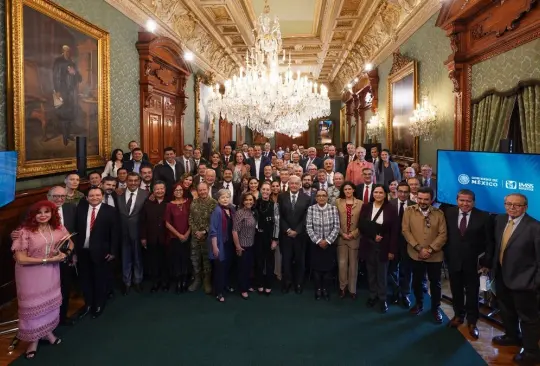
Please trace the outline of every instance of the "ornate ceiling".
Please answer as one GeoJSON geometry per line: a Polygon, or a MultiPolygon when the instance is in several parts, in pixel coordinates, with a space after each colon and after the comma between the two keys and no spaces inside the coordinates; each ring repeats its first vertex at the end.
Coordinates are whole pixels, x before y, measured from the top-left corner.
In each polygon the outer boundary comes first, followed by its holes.
{"type": "MultiPolygon", "coordinates": [[[[367,63],[376,65],[386,58],[440,8],[440,0],[269,0],[271,14],[279,16],[283,39],[283,48],[292,52],[294,68],[329,86],[331,96],[338,98],[344,86],[361,73],[367,63]]],[[[216,75],[218,79],[226,79],[236,74],[244,59],[246,50],[254,42],[253,29],[257,18],[264,6],[264,0],[105,0],[142,26],[151,18],[158,22],[158,34],[170,37],[194,53],[197,66],[216,75]]]]}

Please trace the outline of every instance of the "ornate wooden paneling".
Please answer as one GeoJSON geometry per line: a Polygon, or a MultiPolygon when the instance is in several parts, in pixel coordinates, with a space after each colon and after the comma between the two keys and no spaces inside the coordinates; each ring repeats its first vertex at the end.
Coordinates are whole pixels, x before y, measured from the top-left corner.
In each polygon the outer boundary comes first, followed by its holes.
{"type": "Polygon", "coordinates": [[[475,1],[463,0],[452,0],[443,4],[437,22],[437,26],[445,30],[451,44],[452,52],[445,64],[448,69],[448,74],[454,86],[455,114],[455,125],[454,148],[458,150],[466,150],[470,149],[471,126],[472,122],[471,109],[471,93],[472,65],[478,63],[522,45],[540,36],[540,7],[537,0],[479,0],[475,1]]]}
{"type": "Polygon", "coordinates": [[[290,136],[279,133],[275,133],[275,146],[276,148],[281,146],[284,150],[287,147],[292,148],[292,144],[302,145],[307,148],[308,146],[309,148],[308,141],[308,131],[304,131],[299,137],[293,138],[290,136]]]}
{"type": "Polygon", "coordinates": [[[154,163],[161,161],[164,147],[173,146],[178,154],[182,154],[183,142],[183,131],[184,113],[187,106],[187,97],[185,93],[185,85],[190,72],[182,57],[183,53],[182,49],[172,40],[164,37],[158,37],[152,33],[146,32],[139,32],[139,40],[136,45],[139,53],[140,67],[140,92],[141,110],[140,114],[141,134],[141,143],[143,150],[148,152],[150,161],[154,163]]]}
{"type": "Polygon", "coordinates": [[[232,141],[232,124],[229,123],[227,119],[225,119],[221,118],[219,122],[219,139],[220,147],[222,148],[230,141],[232,141]]]}

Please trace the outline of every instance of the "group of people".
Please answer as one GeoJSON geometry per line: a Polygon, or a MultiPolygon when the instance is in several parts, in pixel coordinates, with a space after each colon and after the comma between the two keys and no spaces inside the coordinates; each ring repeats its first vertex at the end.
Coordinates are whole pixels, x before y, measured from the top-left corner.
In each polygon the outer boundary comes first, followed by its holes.
{"type": "Polygon", "coordinates": [[[340,298],[356,299],[359,261],[366,267],[369,294],[365,305],[386,314],[389,303],[400,304],[416,316],[424,311],[424,295],[429,280],[433,321],[442,324],[441,301],[441,271],[444,260],[448,266],[455,315],[448,325],[456,327],[467,320],[469,333],[478,339],[479,254],[485,253],[480,266],[491,269],[495,277],[500,308],[506,335],[492,339],[498,345],[523,343],[524,351],[515,357],[519,360],[540,360],[538,346],[540,331],[536,293],[539,283],[540,223],[526,214],[527,198],[520,194],[511,194],[505,198],[506,215],[499,215],[494,224],[489,214],[474,208],[475,193],[464,189],[457,195],[456,206],[443,209],[434,206],[436,181],[431,178],[432,170],[429,165],[405,167],[403,174],[387,150],[371,149],[370,161],[366,160],[366,149],[349,144],[342,154],[333,146],[326,146],[319,155],[314,147],[271,150],[270,145],[249,147],[246,143],[236,152],[228,145],[205,160],[198,149],[186,144],[180,157],[173,148],[165,148],[162,161],[152,164],[133,140],[128,154],[116,149],[103,172],[91,172],[88,177],[90,188],[83,194],[77,189],[81,178],[76,174],[68,174],[64,185],[51,188],[46,201],[39,201],[31,207],[23,224],[13,234],[20,322],[18,338],[30,342],[26,357],[35,358],[38,341],[44,337],[55,345],[61,341],[52,334],[59,323],[71,324],[73,319],[67,316],[72,273],[76,266],[85,303],[77,317],[98,317],[103,313],[107,299],[113,294],[115,269],[120,263],[124,296],[133,289],[140,292],[145,274],[152,284],[150,291],[194,292],[201,288],[220,302],[225,302],[227,295],[237,291],[246,301],[254,292],[270,297],[277,277],[283,293],[302,293],[306,276],[313,278],[315,300],[330,299],[329,281],[336,268],[340,298]],[[411,291],[416,301],[411,308],[411,291]]]}

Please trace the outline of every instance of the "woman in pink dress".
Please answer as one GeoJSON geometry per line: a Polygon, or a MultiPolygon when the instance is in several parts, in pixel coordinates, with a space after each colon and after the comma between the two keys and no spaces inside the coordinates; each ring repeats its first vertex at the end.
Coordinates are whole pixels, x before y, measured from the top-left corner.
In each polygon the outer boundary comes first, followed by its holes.
{"type": "Polygon", "coordinates": [[[23,341],[30,342],[27,349],[26,358],[30,359],[35,357],[39,339],[45,339],[55,346],[62,341],[52,333],[59,323],[60,315],[60,307],[62,302],[59,263],[65,260],[66,255],[58,251],[58,245],[68,234],[67,230],[62,225],[54,203],[45,200],[36,203],[31,207],[23,224],[12,236],[14,238],[12,249],[16,261],[15,270],[15,275],[18,303],[19,328],[17,337],[23,341]]]}

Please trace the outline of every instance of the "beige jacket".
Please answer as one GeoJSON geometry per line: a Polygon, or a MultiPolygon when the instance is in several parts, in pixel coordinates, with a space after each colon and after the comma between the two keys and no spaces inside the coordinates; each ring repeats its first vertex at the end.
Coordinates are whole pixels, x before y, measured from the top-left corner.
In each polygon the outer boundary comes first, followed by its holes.
{"type": "Polygon", "coordinates": [[[338,245],[347,245],[353,249],[357,249],[359,245],[359,239],[360,233],[358,228],[358,224],[360,212],[363,204],[363,201],[354,198],[353,204],[351,212],[351,219],[350,232],[353,236],[353,240],[347,240],[342,237],[342,234],[347,233],[347,217],[346,200],[339,198],[336,201],[336,206],[338,210],[340,219],[340,234],[339,241],[338,245]]]}
{"type": "Polygon", "coordinates": [[[428,209],[429,213],[425,218],[418,205],[407,206],[403,216],[402,227],[402,232],[408,244],[407,249],[409,256],[414,260],[422,260],[418,258],[418,252],[414,249],[417,244],[422,248],[431,248],[433,251],[430,257],[423,261],[430,262],[442,262],[444,257],[442,249],[446,242],[447,238],[446,223],[444,215],[442,211],[432,206],[428,209]]]}

